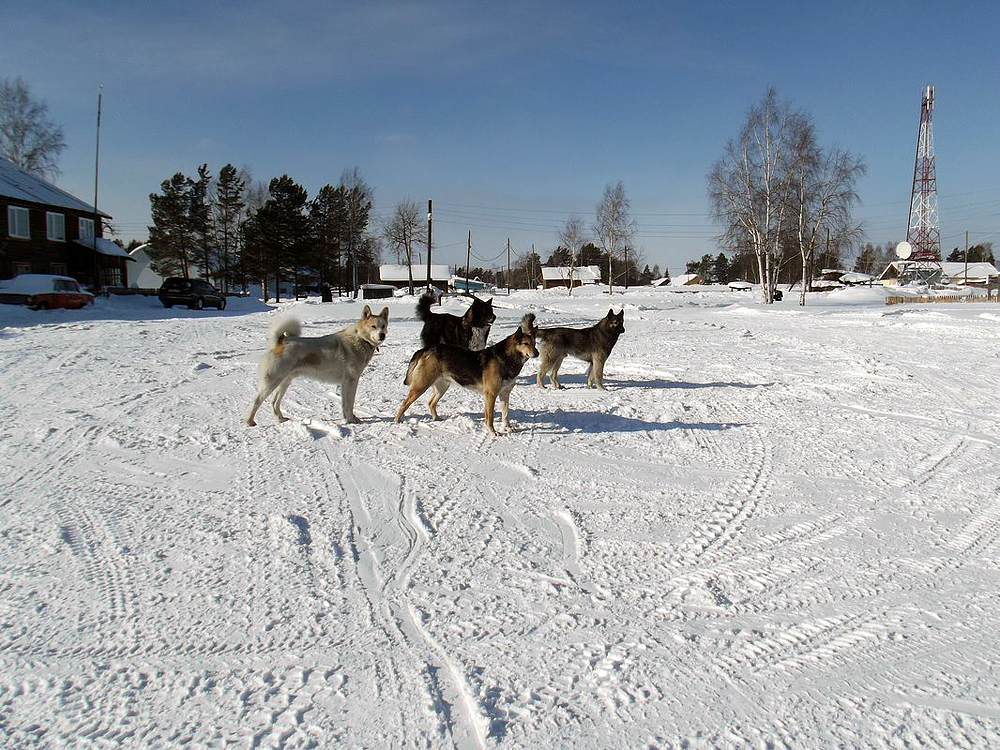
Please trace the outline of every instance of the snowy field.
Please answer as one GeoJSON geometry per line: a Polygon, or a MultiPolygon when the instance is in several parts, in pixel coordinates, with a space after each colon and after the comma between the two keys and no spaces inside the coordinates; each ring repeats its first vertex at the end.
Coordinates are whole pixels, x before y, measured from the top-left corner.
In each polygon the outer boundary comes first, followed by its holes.
{"type": "Polygon", "coordinates": [[[357,320],[361,303],[232,301],[224,312],[165,309],[153,298],[99,300],[91,310],[36,312],[0,305],[0,746],[18,748],[405,748],[1000,747],[1000,304],[884,306],[882,290],[845,290],[817,296],[800,309],[795,292],[769,309],[750,296],[716,289],[693,293],[646,289],[623,294],[553,291],[498,295],[491,344],[511,332],[526,311],[545,325],[585,325],[624,305],[626,329],[606,367],[606,393],[584,388],[584,364],[566,360],[562,392],[534,386],[537,361],[528,362],[510,400],[514,432],[494,438],[485,433],[480,397],[453,387],[440,403],[443,422],[430,422],[424,396],[398,425],[390,421],[405,394],[402,375],[420,336],[412,299],[390,300],[390,335],[360,381],[357,425],[342,425],[337,389],[300,379],[289,389],[280,426],[265,405],[254,429],[244,424],[269,326],[281,312],[299,316],[307,335],[327,334],[357,320]]]}

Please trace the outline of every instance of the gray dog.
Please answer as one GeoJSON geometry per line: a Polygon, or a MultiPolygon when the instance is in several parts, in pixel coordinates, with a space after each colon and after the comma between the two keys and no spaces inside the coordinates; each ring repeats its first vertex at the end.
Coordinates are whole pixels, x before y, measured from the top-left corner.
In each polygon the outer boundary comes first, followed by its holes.
{"type": "Polygon", "coordinates": [[[360,377],[378,347],[385,339],[388,327],[388,308],[384,308],[379,315],[373,315],[367,304],[358,322],[338,332],[320,337],[302,337],[300,322],[293,318],[278,319],[270,331],[270,347],[260,364],[258,392],[246,419],[248,426],[255,426],[254,416],[261,405],[273,391],[273,411],[280,422],[286,420],[280,409],[281,400],[293,380],[299,376],[340,385],[344,419],[350,423],[360,422],[353,410],[356,393],[360,377]]]}

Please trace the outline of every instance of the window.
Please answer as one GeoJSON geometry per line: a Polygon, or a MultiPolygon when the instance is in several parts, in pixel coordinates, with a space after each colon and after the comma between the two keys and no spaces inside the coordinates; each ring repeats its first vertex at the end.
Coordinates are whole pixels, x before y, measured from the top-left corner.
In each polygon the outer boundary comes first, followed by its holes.
{"type": "Polygon", "coordinates": [[[65,242],[66,238],[65,225],[65,217],[63,213],[46,212],[47,230],[47,240],[65,242]]]}
{"type": "Polygon", "coordinates": [[[62,263],[50,263],[50,273],[56,275],[67,275],[67,268],[66,264],[62,263]]]}
{"type": "Polygon", "coordinates": [[[8,208],[8,232],[10,237],[21,239],[30,239],[29,216],[29,212],[27,208],[10,205],[8,208]]]}
{"type": "Polygon", "coordinates": [[[22,274],[28,274],[32,273],[32,267],[30,263],[14,263],[14,275],[16,276],[22,274]]]}
{"type": "Polygon", "coordinates": [[[94,220],[92,219],[80,217],[79,220],[79,239],[90,239],[94,238],[94,220]]]}
{"type": "Polygon", "coordinates": [[[118,287],[123,286],[122,272],[120,268],[106,268],[102,270],[102,285],[106,287],[118,287]]]}

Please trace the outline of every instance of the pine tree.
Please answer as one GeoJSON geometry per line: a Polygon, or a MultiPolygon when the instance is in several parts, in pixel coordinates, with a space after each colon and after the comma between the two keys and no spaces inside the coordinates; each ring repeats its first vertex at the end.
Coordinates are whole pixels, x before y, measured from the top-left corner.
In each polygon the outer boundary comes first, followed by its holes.
{"type": "Polygon", "coordinates": [[[201,265],[202,279],[211,280],[214,269],[213,257],[215,253],[213,222],[212,201],[209,195],[209,187],[211,176],[206,163],[198,167],[198,178],[192,182],[191,199],[189,214],[191,229],[198,252],[198,260],[201,265]]]}
{"type": "Polygon", "coordinates": [[[240,221],[245,206],[243,198],[245,183],[234,166],[228,163],[219,172],[214,203],[215,211],[215,240],[221,267],[221,274],[223,289],[228,291],[233,282],[235,260],[238,254],[238,244],[240,233],[240,221]]]}
{"type": "Polygon", "coordinates": [[[344,286],[342,257],[347,220],[346,188],[342,186],[336,188],[328,184],[321,188],[309,206],[310,221],[314,239],[315,261],[321,284],[328,283],[336,284],[338,291],[344,286]]]}
{"type": "Polygon", "coordinates": [[[179,172],[161,184],[161,194],[150,194],[152,224],[149,228],[149,254],[153,270],[163,276],[178,276],[189,277],[192,263],[191,253],[194,247],[194,237],[191,226],[190,214],[194,181],[179,172]]]}
{"type": "Polygon", "coordinates": [[[267,295],[267,278],[272,272],[275,279],[276,300],[280,298],[280,284],[283,273],[291,269],[297,274],[311,246],[311,235],[309,222],[305,212],[308,197],[305,189],[298,185],[286,174],[279,178],[272,179],[269,185],[269,198],[246,224],[247,242],[256,257],[255,269],[264,281],[265,299],[267,295]]]}

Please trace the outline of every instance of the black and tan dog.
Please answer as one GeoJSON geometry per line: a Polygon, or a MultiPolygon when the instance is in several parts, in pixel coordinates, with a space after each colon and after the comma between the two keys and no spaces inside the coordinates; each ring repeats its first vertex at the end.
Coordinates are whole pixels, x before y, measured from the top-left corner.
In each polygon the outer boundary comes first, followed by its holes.
{"type": "Polygon", "coordinates": [[[419,350],[412,355],[404,383],[410,386],[410,391],[397,412],[395,422],[400,422],[407,408],[429,388],[433,386],[433,393],[429,401],[429,410],[434,420],[439,420],[436,406],[452,383],[483,394],[485,423],[488,430],[495,435],[494,414],[496,398],[500,396],[503,426],[505,430],[509,429],[509,397],[517,377],[528,359],[539,356],[535,341],[538,329],[534,324],[535,315],[524,315],[520,326],[513,334],[486,349],[473,351],[446,344],[439,344],[419,350]]]}
{"type": "Polygon", "coordinates": [[[430,309],[434,301],[433,295],[427,293],[422,295],[417,305],[417,315],[424,323],[421,333],[421,345],[425,348],[441,343],[473,350],[485,349],[491,325],[496,319],[493,309],[492,300],[485,301],[473,296],[471,305],[461,317],[447,313],[435,313],[430,309]]]}
{"type": "Polygon", "coordinates": [[[541,357],[537,381],[538,386],[544,388],[544,377],[551,369],[550,382],[557,388],[562,388],[558,378],[558,371],[566,355],[588,362],[587,379],[587,386],[604,390],[603,379],[604,365],[620,335],[625,331],[623,323],[624,309],[616,315],[610,308],[608,314],[595,325],[582,329],[559,327],[539,329],[538,338],[541,357]]]}
{"type": "Polygon", "coordinates": [[[267,397],[274,392],[273,411],[279,421],[287,421],[280,408],[283,396],[294,379],[300,376],[340,385],[344,420],[350,423],[359,423],[353,409],[360,376],[370,361],[375,351],[385,340],[388,327],[388,307],[376,316],[366,304],[358,323],[331,334],[319,337],[302,337],[300,322],[293,318],[281,318],[272,326],[269,342],[270,346],[259,366],[258,391],[246,419],[247,425],[254,426],[256,412],[267,397]]]}

